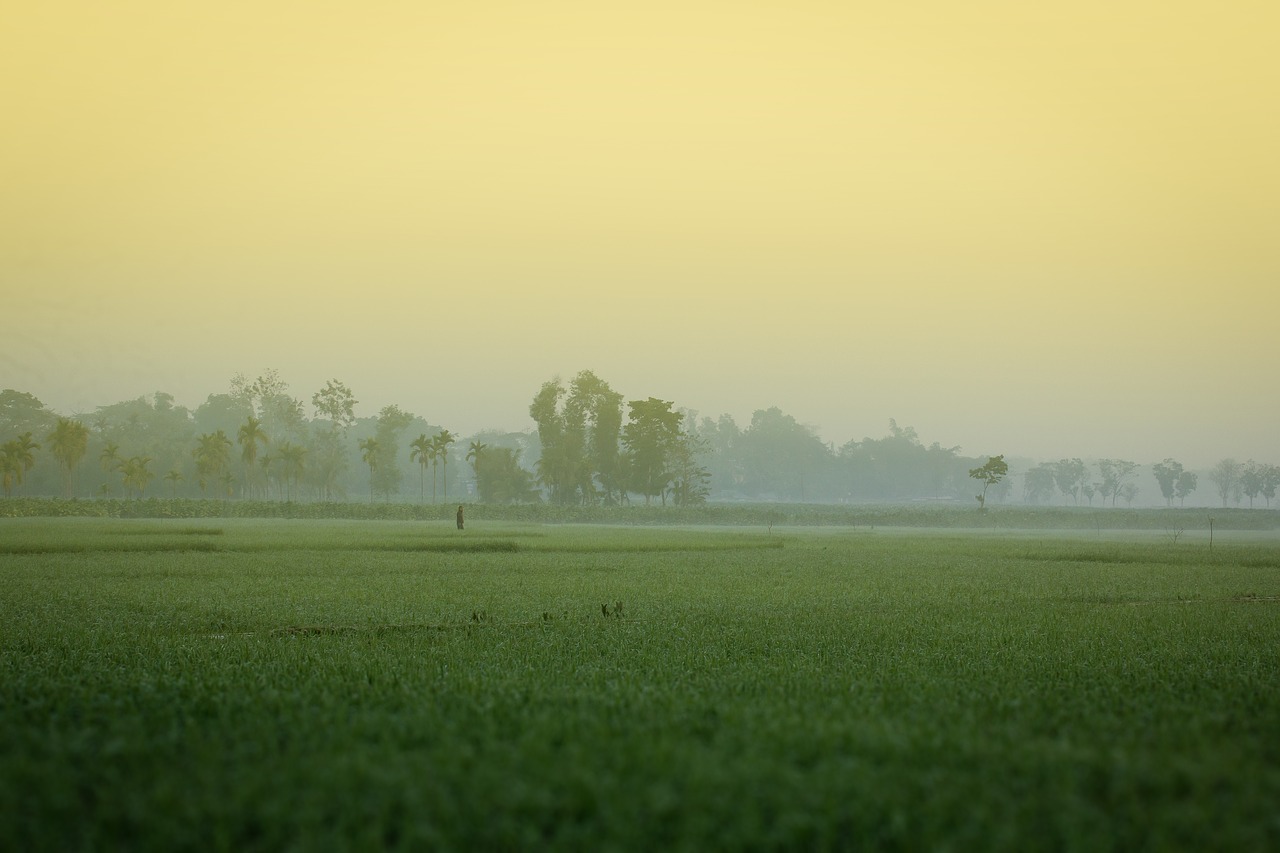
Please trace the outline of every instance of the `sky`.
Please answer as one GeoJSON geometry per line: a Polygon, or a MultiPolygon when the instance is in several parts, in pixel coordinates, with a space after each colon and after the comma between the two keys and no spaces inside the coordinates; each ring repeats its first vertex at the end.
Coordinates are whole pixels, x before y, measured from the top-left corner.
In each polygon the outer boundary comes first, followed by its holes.
{"type": "Polygon", "coordinates": [[[353,388],[361,417],[392,403],[456,432],[531,428],[527,406],[543,381],[590,368],[629,399],[656,396],[713,417],[777,406],[833,443],[886,435],[890,418],[963,453],[1055,458],[1104,456],[1205,465],[1225,456],[1280,462],[1280,156],[1280,3],[1266,2],[820,2],[328,2],[324,0],[50,2],[6,4],[0,23],[0,289],[6,322],[0,342],[0,386],[27,391],[67,415],[161,390],[194,408],[234,376],[275,369],[306,402],[331,377],[353,388]]]}

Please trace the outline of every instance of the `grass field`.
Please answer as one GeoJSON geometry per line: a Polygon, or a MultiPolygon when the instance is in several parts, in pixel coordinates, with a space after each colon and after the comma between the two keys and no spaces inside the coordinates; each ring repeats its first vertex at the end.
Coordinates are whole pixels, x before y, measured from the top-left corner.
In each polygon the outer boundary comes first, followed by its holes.
{"type": "Polygon", "coordinates": [[[1266,536],[1205,541],[1157,536],[865,530],[602,527],[472,523],[463,534],[440,522],[70,519],[0,519],[0,848],[13,850],[377,848],[758,849],[764,848],[997,849],[1280,849],[1280,541],[1266,536]]]}

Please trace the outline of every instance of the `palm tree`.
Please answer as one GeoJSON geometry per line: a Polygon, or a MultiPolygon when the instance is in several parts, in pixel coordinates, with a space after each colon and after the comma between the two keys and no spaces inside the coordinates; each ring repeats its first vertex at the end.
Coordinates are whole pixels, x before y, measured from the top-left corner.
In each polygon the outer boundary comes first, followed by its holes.
{"type": "Polygon", "coordinates": [[[122,466],[125,487],[132,486],[137,489],[138,500],[142,498],[145,490],[155,475],[148,469],[152,458],[145,456],[135,456],[125,461],[122,466]]]}
{"type": "Polygon", "coordinates": [[[6,496],[11,496],[13,487],[22,485],[25,475],[34,465],[34,450],[39,449],[40,445],[32,440],[32,433],[28,431],[17,438],[9,441],[0,447],[0,466],[3,472],[3,484],[6,496]]]}
{"type": "Polygon", "coordinates": [[[209,476],[219,477],[224,471],[229,460],[229,453],[232,443],[223,430],[219,429],[215,432],[201,435],[198,440],[200,445],[192,451],[196,462],[199,475],[199,481],[202,491],[206,489],[209,476]]]}
{"type": "Polygon", "coordinates": [[[224,487],[224,499],[231,498],[234,492],[235,479],[230,471],[225,471],[219,479],[224,487]]]}
{"type": "Polygon", "coordinates": [[[0,447],[0,474],[3,480],[3,487],[6,497],[11,497],[14,486],[21,483],[23,470],[19,458],[19,449],[16,441],[9,441],[0,447]]]}
{"type": "Polygon", "coordinates": [[[284,464],[284,481],[286,489],[286,501],[291,501],[292,494],[290,486],[291,475],[295,486],[304,466],[305,448],[286,442],[279,446],[278,456],[284,464]]]}
{"type": "Polygon", "coordinates": [[[479,467],[481,460],[481,455],[489,446],[480,441],[472,441],[469,446],[468,452],[465,459],[471,463],[476,477],[477,490],[479,486],[479,467]]]}
{"type": "MultiPolygon", "coordinates": [[[[99,458],[101,469],[107,473],[117,470],[120,466],[122,461],[119,452],[119,445],[113,442],[107,441],[99,458]]],[[[109,496],[110,487],[108,483],[103,483],[104,488],[103,491],[104,497],[109,496]]]]}
{"type": "Polygon", "coordinates": [[[379,443],[375,436],[359,441],[359,447],[362,453],[362,460],[370,467],[370,502],[373,503],[373,477],[377,467],[377,457],[379,450],[379,443]]]}
{"type": "Polygon", "coordinates": [[[416,461],[420,466],[420,503],[425,501],[425,469],[433,457],[432,442],[424,432],[410,443],[411,453],[410,452],[411,461],[416,461]]]}
{"type": "Polygon", "coordinates": [[[242,447],[242,461],[245,466],[245,481],[246,489],[251,488],[253,467],[257,459],[259,443],[266,445],[270,442],[267,434],[263,431],[261,421],[253,416],[249,416],[245,424],[240,427],[238,433],[238,442],[242,447]]]}
{"type": "Polygon", "coordinates": [[[165,480],[171,484],[171,497],[176,499],[176,488],[178,483],[184,480],[184,476],[176,467],[168,471],[164,477],[165,480]]]}
{"type": "Polygon", "coordinates": [[[51,442],[50,449],[56,459],[61,463],[66,473],[66,497],[72,497],[74,493],[73,473],[86,451],[89,435],[89,429],[79,421],[60,417],[55,428],[46,439],[51,442]]]}
{"type": "Polygon", "coordinates": [[[444,466],[444,486],[443,490],[446,503],[448,502],[447,493],[447,472],[448,450],[449,445],[456,442],[456,438],[448,429],[443,429],[435,438],[439,456],[444,466]]]}
{"type": "Polygon", "coordinates": [[[259,459],[259,463],[263,470],[264,484],[264,499],[269,501],[269,491],[271,474],[270,467],[275,460],[268,452],[259,459]]]}

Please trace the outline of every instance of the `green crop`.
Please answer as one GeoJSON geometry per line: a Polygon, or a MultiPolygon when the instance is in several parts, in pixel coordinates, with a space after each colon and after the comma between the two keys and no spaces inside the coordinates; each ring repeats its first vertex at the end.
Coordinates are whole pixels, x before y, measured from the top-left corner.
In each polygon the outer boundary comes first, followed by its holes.
{"type": "Polygon", "coordinates": [[[930,533],[859,529],[609,527],[472,521],[462,533],[445,521],[66,519],[0,519],[0,844],[7,849],[558,848],[578,849],[919,848],[1000,849],[1274,849],[1280,846],[1280,542],[1256,535],[1207,543],[1159,536],[930,533]]]}

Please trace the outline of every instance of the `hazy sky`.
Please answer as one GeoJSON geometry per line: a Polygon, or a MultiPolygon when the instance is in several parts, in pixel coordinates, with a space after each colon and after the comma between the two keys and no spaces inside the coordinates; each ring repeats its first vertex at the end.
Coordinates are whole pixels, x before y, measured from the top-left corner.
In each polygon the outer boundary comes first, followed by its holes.
{"type": "Polygon", "coordinates": [[[1280,462],[1280,3],[1260,2],[674,2],[218,2],[51,2],[7,4],[0,14],[0,279],[4,302],[0,386],[29,391],[65,414],[164,389],[190,407],[227,388],[231,374],[275,368],[304,400],[332,376],[353,387],[363,416],[390,402],[456,431],[528,427],[527,405],[542,381],[590,367],[629,398],[655,396],[745,424],[754,409],[777,405],[833,442],[886,434],[889,417],[967,453],[1181,459],[1199,465],[1227,455],[1280,462]]]}

